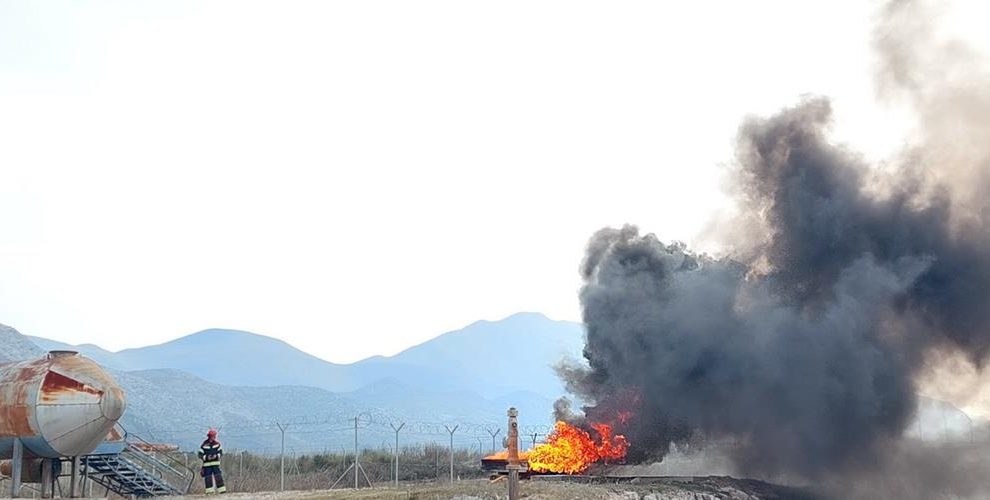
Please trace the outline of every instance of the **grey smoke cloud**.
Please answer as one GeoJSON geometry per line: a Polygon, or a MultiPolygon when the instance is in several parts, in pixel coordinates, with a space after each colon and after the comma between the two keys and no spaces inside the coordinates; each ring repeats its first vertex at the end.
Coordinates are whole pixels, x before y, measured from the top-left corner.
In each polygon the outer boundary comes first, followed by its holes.
{"type": "Polygon", "coordinates": [[[956,65],[964,53],[955,43],[942,46],[925,37],[923,6],[914,2],[894,2],[883,11],[876,30],[880,91],[908,95],[923,123],[916,143],[893,165],[875,168],[827,138],[832,111],[827,98],[809,98],[770,117],[749,119],[740,127],[736,152],[735,186],[746,236],[727,245],[738,250],[731,259],[695,254],[682,244],[665,242],[632,226],[602,229],[591,238],[580,272],[584,282],[580,295],[587,339],[584,355],[589,366],[560,368],[570,391],[594,403],[584,411],[588,418],[608,421],[621,409],[636,408],[636,417],[625,424],[632,460],[662,457],[673,443],[705,437],[732,440],[735,463],[742,472],[794,475],[812,479],[843,471],[875,466],[897,445],[915,409],[916,382],[933,350],[956,353],[982,365],[990,349],[990,232],[988,228],[990,144],[967,135],[990,130],[989,80],[967,71],[966,78],[913,67],[920,61],[956,65]],[[939,50],[951,52],[952,57],[933,57],[939,50]]]}

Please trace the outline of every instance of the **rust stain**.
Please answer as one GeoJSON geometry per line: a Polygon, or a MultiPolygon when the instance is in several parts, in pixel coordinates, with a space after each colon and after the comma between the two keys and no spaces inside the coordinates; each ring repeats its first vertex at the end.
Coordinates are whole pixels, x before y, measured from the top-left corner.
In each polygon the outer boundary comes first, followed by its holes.
{"type": "Polygon", "coordinates": [[[71,373],[75,376],[81,376],[83,381],[90,386],[104,387],[117,385],[114,381],[98,364],[87,358],[80,356],[70,356],[53,358],[52,368],[65,373],[71,373]]]}
{"type": "Polygon", "coordinates": [[[143,451],[156,452],[167,452],[176,451],[180,448],[178,445],[162,443],[134,443],[130,445],[143,451]]]}
{"type": "Polygon", "coordinates": [[[38,378],[48,370],[48,363],[44,360],[28,363],[21,367],[15,368],[13,380],[15,382],[31,382],[38,378]]]}
{"type": "Polygon", "coordinates": [[[37,435],[37,430],[33,429],[30,422],[31,408],[33,401],[29,401],[30,395],[40,385],[42,375],[48,370],[48,364],[45,359],[33,361],[0,365],[0,437],[28,437],[37,435]]]}
{"type": "MultiPolygon", "coordinates": [[[[39,482],[41,478],[41,464],[40,460],[36,459],[25,458],[22,468],[22,482],[39,482]]],[[[13,468],[11,460],[2,460],[0,463],[0,474],[7,478],[11,477],[13,468]]]]}
{"type": "Polygon", "coordinates": [[[109,432],[105,440],[108,441],[119,441],[123,439],[123,437],[117,429],[116,427],[112,427],[109,432]]]}
{"type": "Polygon", "coordinates": [[[68,393],[81,392],[99,396],[104,392],[81,382],[54,371],[49,371],[44,380],[41,390],[41,400],[48,402],[57,400],[59,395],[68,393]]]}
{"type": "MultiPolygon", "coordinates": [[[[483,457],[483,460],[499,461],[499,460],[507,462],[508,458],[508,450],[504,450],[499,452],[483,457]]],[[[519,451],[518,454],[520,459],[524,460],[528,459],[529,451],[519,451]]]]}
{"type": "Polygon", "coordinates": [[[37,433],[31,426],[29,422],[29,407],[26,405],[9,405],[5,404],[0,407],[0,437],[31,437],[36,435],[37,433]]]}

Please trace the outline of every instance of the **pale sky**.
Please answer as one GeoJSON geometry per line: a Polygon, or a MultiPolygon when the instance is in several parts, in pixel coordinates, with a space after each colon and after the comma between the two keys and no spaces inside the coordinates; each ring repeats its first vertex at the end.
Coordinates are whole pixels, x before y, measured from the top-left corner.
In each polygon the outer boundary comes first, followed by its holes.
{"type": "MultiPolygon", "coordinates": [[[[717,212],[727,209],[722,180],[738,123],[746,114],[769,114],[808,93],[832,96],[836,110],[835,138],[878,160],[896,150],[910,127],[910,115],[875,102],[869,30],[877,4],[859,1],[657,2],[506,1],[160,2],[45,2],[0,0],[0,321],[29,334],[75,343],[91,342],[113,350],[162,342],[210,327],[243,329],[276,337],[333,362],[351,362],[376,353],[387,355],[479,319],[498,319],[518,311],[540,311],[555,319],[578,320],[578,268],[588,236],[603,226],[633,223],[664,238],[695,242],[717,212]]],[[[950,24],[974,37],[984,32],[976,1],[950,24]]]]}

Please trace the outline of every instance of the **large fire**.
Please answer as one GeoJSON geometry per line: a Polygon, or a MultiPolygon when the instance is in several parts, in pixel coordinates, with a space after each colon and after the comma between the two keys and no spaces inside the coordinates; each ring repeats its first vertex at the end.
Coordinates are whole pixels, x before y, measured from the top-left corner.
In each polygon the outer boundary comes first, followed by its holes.
{"type": "Polygon", "coordinates": [[[614,434],[611,425],[602,423],[592,424],[592,428],[598,434],[599,440],[595,441],[587,431],[558,420],[553,431],[548,435],[546,443],[537,446],[525,454],[531,471],[574,474],[584,472],[591,464],[601,461],[605,462],[619,460],[625,457],[628,447],[625,436],[614,434]]]}

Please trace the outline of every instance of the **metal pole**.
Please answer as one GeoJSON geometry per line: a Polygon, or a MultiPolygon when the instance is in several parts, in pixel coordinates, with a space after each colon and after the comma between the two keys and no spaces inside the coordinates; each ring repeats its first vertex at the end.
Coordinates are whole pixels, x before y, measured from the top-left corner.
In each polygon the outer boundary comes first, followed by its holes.
{"type": "Polygon", "coordinates": [[[11,491],[10,492],[11,498],[18,498],[21,486],[22,467],[23,459],[23,446],[19,438],[13,438],[12,463],[11,491]]]}
{"type": "Polygon", "coordinates": [[[399,459],[399,431],[404,427],[405,423],[403,422],[397,428],[393,423],[389,423],[395,432],[395,438],[394,461],[395,487],[398,488],[399,478],[399,471],[398,467],[399,459]]]}
{"type": "Polygon", "coordinates": [[[359,482],[358,469],[359,465],[358,452],[358,417],[354,417],[354,448],[355,452],[354,467],[354,485],[355,489],[359,489],[359,482]]]}
{"type": "Polygon", "coordinates": [[[450,482],[453,483],[454,469],[454,459],[453,436],[454,432],[459,428],[459,424],[454,426],[452,429],[445,424],[445,428],[446,428],[450,435],[450,482]]]}

